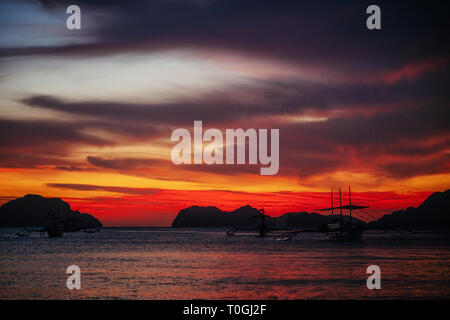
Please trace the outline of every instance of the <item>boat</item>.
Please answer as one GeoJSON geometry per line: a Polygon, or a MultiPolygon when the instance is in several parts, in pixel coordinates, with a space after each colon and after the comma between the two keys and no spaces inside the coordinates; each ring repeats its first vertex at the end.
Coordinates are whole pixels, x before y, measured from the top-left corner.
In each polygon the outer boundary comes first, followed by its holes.
{"type": "MultiPolygon", "coordinates": [[[[288,241],[292,239],[297,235],[303,233],[315,233],[320,232],[324,233],[327,240],[334,241],[362,241],[362,236],[365,226],[359,219],[352,219],[352,210],[355,210],[369,208],[366,206],[351,205],[351,191],[349,185],[349,205],[342,206],[341,190],[339,187],[339,197],[340,205],[337,207],[333,207],[333,193],[332,188],[330,193],[331,199],[331,208],[317,209],[319,211],[331,211],[331,218],[330,222],[317,228],[286,229],[268,226],[267,222],[271,217],[265,214],[264,209],[258,210],[258,214],[250,218],[257,218],[256,233],[256,237],[267,237],[272,236],[273,240],[278,241],[288,241]],[[343,216],[343,210],[349,210],[349,216],[343,216]],[[340,215],[334,214],[334,210],[340,209],[340,215]]],[[[226,231],[226,236],[233,236],[239,231],[250,230],[246,228],[234,227],[226,231]]]]}
{"type": "Polygon", "coordinates": [[[15,234],[19,237],[28,237],[34,232],[39,232],[41,237],[58,238],[63,237],[65,232],[82,232],[90,234],[98,232],[102,229],[99,227],[84,228],[82,224],[70,218],[63,218],[60,213],[56,214],[53,210],[49,210],[48,215],[45,219],[48,221],[44,225],[38,229],[34,229],[24,228],[15,234]]]}
{"type": "Polygon", "coordinates": [[[27,229],[23,229],[18,232],[15,234],[19,237],[26,237],[30,236],[33,231],[34,230],[27,229]]]}
{"type": "Polygon", "coordinates": [[[331,188],[330,196],[331,206],[330,208],[318,209],[320,211],[331,211],[331,221],[327,224],[323,225],[320,230],[325,233],[326,240],[335,241],[362,241],[362,235],[364,231],[365,227],[361,222],[356,220],[352,218],[352,210],[362,209],[369,208],[366,206],[359,206],[351,204],[351,190],[349,185],[349,204],[345,206],[342,206],[342,202],[341,189],[339,188],[339,207],[333,207],[333,192],[331,188]],[[349,215],[344,217],[343,213],[344,208],[349,211],[349,215]],[[340,215],[335,215],[334,212],[335,208],[340,210],[340,215]]]}
{"type": "Polygon", "coordinates": [[[102,229],[100,228],[85,228],[80,230],[83,232],[92,234],[93,233],[99,232],[102,229]]]}
{"type": "Polygon", "coordinates": [[[264,209],[260,209],[259,211],[258,209],[258,214],[253,218],[257,218],[259,221],[257,228],[256,226],[257,236],[260,237],[266,237],[270,231],[270,229],[265,223],[265,219],[270,217],[266,215],[264,209]]]}
{"type": "Polygon", "coordinates": [[[394,237],[401,237],[408,236],[416,233],[415,232],[415,231],[411,229],[406,229],[396,225],[391,225],[393,226],[388,226],[381,229],[385,231],[385,232],[393,236],[394,237]]]}
{"type": "Polygon", "coordinates": [[[48,214],[48,215],[47,219],[51,222],[45,226],[44,230],[50,238],[53,238],[62,237],[64,233],[64,226],[63,221],[60,216],[60,214],[56,215],[54,211],[50,210],[48,214]]]}
{"type": "Polygon", "coordinates": [[[234,227],[226,231],[226,235],[229,236],[234,236],[237,232],[242,231],[256,231],[256,237],[260,237],[262,238],[270,236],[269,232],[270,233],[275,230],[278,230],[267,225],[267,221],[272,218],[270,216],[266,215],[264,209],[259,209],[257,214],[248,218],[252,219],[256,219],[255,227],[254,228],[248,227],[234,227]]]}

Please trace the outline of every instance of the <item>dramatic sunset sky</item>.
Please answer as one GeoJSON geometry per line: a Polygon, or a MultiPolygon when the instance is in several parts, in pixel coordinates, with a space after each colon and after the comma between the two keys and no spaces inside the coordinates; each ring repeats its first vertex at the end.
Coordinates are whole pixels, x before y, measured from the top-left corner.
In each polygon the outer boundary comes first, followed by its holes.
{"type": "Polygon", "coordinates": [[[450,188],[450,141],[448,12],[431,2],[410,1],[246,1],[242,0],[70,1],[1,0],[0,10],[0,203],[31,193],[64,199],[75,209],[94,214],[107,226],[168,226],[179,210],[192,205],[211,205],[227,211],[249,204],[275,216],[288,211],[310,211],[328,205],[330,187],[347,189],[350,183],[354,192],[353,202],[371,206],[375,218],[382,213],[420,204],[430,193],[450,188]],[[259,176],[259,165],[176,166],[171,161],[171,132],[177,128],[193,129],[193,120],[202,120],[204,128],[280,128],[280,171],[275,176],[259,176]],[[373,2],[382,8],[382,31],[366,29],[366,8],[373,2]],[[71,4],[80,5],[82,30],[66,30],[66,7],[71,4]]]}

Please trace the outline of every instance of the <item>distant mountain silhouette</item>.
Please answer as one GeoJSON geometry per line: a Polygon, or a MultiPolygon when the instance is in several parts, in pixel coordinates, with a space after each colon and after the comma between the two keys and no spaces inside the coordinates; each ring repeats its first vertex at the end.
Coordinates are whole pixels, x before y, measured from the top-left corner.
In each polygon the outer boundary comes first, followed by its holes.
{"type": "Polygon", "coordinates": [[[172,223],[172,227],[231,227],[235,226],[246,227],[250,227],[256,222],[251,217],[258,215],[258,210],[247,205],[235,210],[231,212],[226,212],[222,211],[216,207],[208,206],[210,207],[204,207],[194,206],[184,209],[182,209],[172,223]]]}
{"type": "Polygon", "coordinates": [[[49,222],[49,211],[51,210],[58,216],[62,218],[70,229],[65,231],[77,231],[77,229],[98,228],[103,226],[98,219],[89,214],[85,214],[71,210],[70,205],[59,198],[45,198],[39,195],[28,194],[24,197],[9,201],[0,207],[0,227],[39,227],[46,226],[49,222]]]}
{"type": "MultiPolygon", "coordinates": [[[[410,227],[416,229],[450,229],[450,189],[444,192],[437,192],[428,197],[419,207],[415,208],[411,207],[405,210],[396,211],[368,224],[367,228],[382,228],[390,226],[410,227]]],[[[194,206],[181,210],[172,223],[172,227],[234,227],[253,228],[258,221],[251,218],[258,214],[258,210],[248,205],[230,212],[225,212],[215,207],[204,207],[194,206]]],[[[290,212],[274,218],[266,219],[266,225],[273,228],[317,228],[330,221],[330,216],[313,213],[301,212],[295,213],[290,212]]],[[[343,218],[350,219],[346,214],[343,218]]],[[[364,223],[363,221],[353,218],[357,221],[364,223]]]]}
{"type": "MultiPolygon", "coordinates": [[[[182,209],[172,223],[172,227],[231,227],[254,228],[259,221],[253,218],[258,215],[258,209],[247,205],[230,212],[226,212],[222,211],[216,207],[203,207],[195,206],[184,209],[182,209]]],[[[297,213],[287,213],[279,217],[275,217],[265,220],[265,224],[269,227],[274,228],[317,228],[323,224],[330,222],[330,216],[321,215],[316,213],[299,212],[297,213]]]]}
{"type": "Polygon", "coordinates": [[[443,192],[436,192],[429,196],[418,208],[410,207],[405,210],[400,210],[384,216],[376,221],[369,223],[368,228],[385,227],[396,225],[403,227],[410,227],[416,229],[450,229],[450,189],[443,192]]]}

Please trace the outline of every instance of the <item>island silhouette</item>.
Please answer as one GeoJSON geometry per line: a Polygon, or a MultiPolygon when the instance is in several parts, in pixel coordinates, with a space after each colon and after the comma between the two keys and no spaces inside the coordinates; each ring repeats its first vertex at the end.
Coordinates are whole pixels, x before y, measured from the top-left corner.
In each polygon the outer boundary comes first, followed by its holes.
{"type": "MultiPolygon", "coordinates": [[[[436,192],[429,196],[421,205],[416,208],[410,207],[405,210],[395,211],[367,224],[361,220],[353,217],[353,219],[367,225],[367,229],[383,228],[395,225],[411,228],[420,229],[450,229],[450,189],[443,192],[436,192]]],[[[223,211],[216,207],[212,206],[205,207],[193,206],[181,210],[170,225],[174,228],[187,227],[228,227],[251,228],[256,224],[252,217],[258,216],[258,209],[254,208],[249,205],[245,205],[231,212],[223,211]]],[[[268,227],[275,228],[318,228],[322,225],[328,223],[330,218],[329,216],[316,213],[300,212],[290,212],[277,217],[272,217],[267,222],[268,227]]]]}
{"type": "Polygon", "coordinates": [[[39,195],[28,194],[26,196],[12,200],[4,204],[0,208],[0,227],[41,227],[49,224],[49,216],[55,216],[65,221],[64,231],[68,232],[73,231],[78,231],[83,229],[98,228],[102,228],[102,223],[92,215],[72,210],[69,204],[59,198],[46,198],[39,195]]]}

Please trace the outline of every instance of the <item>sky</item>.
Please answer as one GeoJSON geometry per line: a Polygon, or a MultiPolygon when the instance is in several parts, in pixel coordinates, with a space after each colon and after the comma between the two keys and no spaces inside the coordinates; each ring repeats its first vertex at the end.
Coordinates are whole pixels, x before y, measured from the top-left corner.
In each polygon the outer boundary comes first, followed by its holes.
{"type": "Polygon", "coordinates": [[[372,211],[360,217],[371,221],[384,213],[420,204],[430,193],[450,188],[449,64],[448,19],[442,3],[430,1],[376,1],[381,9],[381,30],[367,30],[366,25],[368,1],[266,1],[202,0],[110,1],[5,0],[0,3],[0,192],[0,203],[32,193],[50,197],[61,197],[75,209],[94,214],[107,226],[168,226],[180,209],[193,205],[215,206],[229,211],[248,204],[275,216],[286,212],[311,211],[328,205],[330,188],[343,190],[345,200],[349,184],[352,188],[352,203],[370,206],[372,211]],[[173,165],[170,155],[175,143],[169,138],[175,128],[193,129],[193,120],[202,120],[204,128],[276,128],[280,130],[280,169],[276,176],[260,176],[259,165],[173,165]],[[81,30],[68,30],[66,9],[71,3],[81,7],[81,30]]]}

